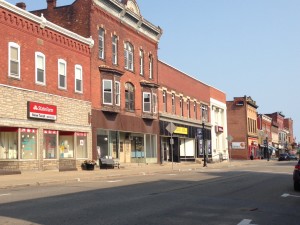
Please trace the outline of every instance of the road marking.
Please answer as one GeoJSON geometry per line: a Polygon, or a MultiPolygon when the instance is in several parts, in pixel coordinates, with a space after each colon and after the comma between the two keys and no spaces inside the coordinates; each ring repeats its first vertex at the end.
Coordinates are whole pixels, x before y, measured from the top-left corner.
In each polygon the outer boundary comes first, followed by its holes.
{"type": "Polygon", "coordinates": [[[239,224],[236,225],[256,225],[254,224],[250,224],[252,220],[246,219],[242,220],[239,224]]]}
{"type": "Polygon", "coordinates": [[[12,194],[8,193],[6,194],[0,194],[0,198],[2,196],[7,196],[12,194]]]}
{"type": "Polygon", "coordinates": [[[168,174],[166,175],[172,176],[176,176],[178,174],[168,174]]]}
{"type": "Polygon", "coordinates": [[[106,182],[111,183],[122,182],[122,180],[113,180],[109,181],[106,182]]]}
{"type": "Polygon", "coordinates": [[[300,198],[300,196],[295,195],[291,195],[287,193],[285,193],[282,195],[280,196],[285,198],[288,197],[293,197],[300,198]]]}

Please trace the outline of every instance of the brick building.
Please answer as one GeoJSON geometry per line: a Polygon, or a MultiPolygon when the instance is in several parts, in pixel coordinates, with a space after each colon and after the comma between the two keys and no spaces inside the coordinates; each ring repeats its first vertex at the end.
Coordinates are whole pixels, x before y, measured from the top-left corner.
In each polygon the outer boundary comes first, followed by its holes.
{"type": "Polygon", "coordinates": [[[243,97],[234,97],[234,101],[227,101],[227,114],[228,134],[233,138],[230,148],[231,146],[230,154],[233,159],[249,159],[252,154],[254,157],[258,157],[258,144],[257,121],[257,107],[256,102],[252,100],[251,96],[245,96],[243,97]]]}
{"type": "Polygon", "coordinates": [[[220,153],[227,154],[226,129],[226,99],[225,94],[210,86],[205,84],[194,78],[159,60],[158,65],[158,83],[160,87],[158,92],[159,106],[160,134],[162,156],[162,161],[169,161],[173,160],[177,162],[182,161],[194,161],[198,158],[203,158],[203,148],[204,146],[209,159],[215,160],[219,159],[220,153]],[[174,124],[176,128],[172,135],[169,129],[167,128],[170,124],[174,124]],[[205,144],[203,147],[203,139],[198,137],[197,132],[200,131],[204,136],[205,144]],[[171,136],[174,142],[172,147],[170,142],[171,136]],[[173,155],[172,156],[171,146],[173,149],[173,155]],[[212,127],[217,128],[212,131],[212,127]]]}
{"type": "Polygon", "coordinates": [[[257,122],[258,134],[258,139],[259,151],[257,151],[257,157],[264,158],[266,158],[270,156],[271,155],[267,155],[267,148],[271,148],[274,135],[272,135],[272,118],[266,115],[262,114],[258,114],[257,122]]]}
{"type": "Polygon", "coordinates": [[[155,26],[143,18],[135,0],[77,0],[71,5],[56,7],[56,0],[47,0],[47,9],[32,12],[38,16],[43,13],[44,17],[51,21],[86,37],[91,37],[96,41],[91,53],[91,80],[93,147],[93,159],[97,158],[99,151],[101,156],[107,156],[117,158],[123,163],[157,163],[159,159],[158,137],[159,129],[157,102],[158,86],[157,82],[158,72],[157,52],[158,44],[162,31],[159,27],[155,26]]]}
{"type": "Polygon", "coordinates": [[[25,11],[26,7],[25,3],[19,3],[17,7],[4,1],[0,1],[1,18],[0,16],[1,54],[0,71],[2,75],[0,79],[0,99],[1,103],[0,120],[0,170],[33,170],[58,169],[62,170],[69,169],[76,169],[82,161],[90,157],[92,153],[89,149],[92,143],[89,117],[91,113],[90,76],[90,48],[93,44],[93,40],[85,38],[47,21],[44,17],[39,17],[25,11]]]}

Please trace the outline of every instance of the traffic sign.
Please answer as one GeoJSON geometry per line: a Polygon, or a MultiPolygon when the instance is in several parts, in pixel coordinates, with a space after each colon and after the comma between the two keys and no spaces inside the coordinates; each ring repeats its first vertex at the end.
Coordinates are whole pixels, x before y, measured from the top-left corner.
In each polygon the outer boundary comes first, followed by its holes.
{"type": "Polygon", "coordinates": [[[173,134],[173,133],[176,129],[177,127],[171,122],[167,125],[166,129],[169,133],[173,134]]]}

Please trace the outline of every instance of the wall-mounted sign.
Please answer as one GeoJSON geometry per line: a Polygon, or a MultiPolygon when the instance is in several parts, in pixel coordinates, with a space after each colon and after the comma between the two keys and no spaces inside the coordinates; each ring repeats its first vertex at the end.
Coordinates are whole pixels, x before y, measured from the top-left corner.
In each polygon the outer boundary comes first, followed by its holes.
{"type": "Polygon", "coordinates": [[[29,118],[34,118],[48,120],[56,120],[57,116],[57,107],[53,105],[44,104],[35,102],[28,102],[27,109],[29,118]]]}
{"type": "Polygon", "coordinates": [[[235,105],[238,106],[244,106],[244,101],[242,100],[238,101],[240,100],[236,101],[235,100],[235,105]]]}
{"type": "Polygon", "coordinates": [[[222,133],[224,129],[223,128],[222,126],[215,126],[215,132],[218,133],[222,133]]]}
{"type": "Polygon", "coordinates": [[[245,149],[246,144],[244,143],[246,142],[232,142],[232,149],[245,149]]]}
{"type": "Polygon", "coordinates": [[[179,134],[188,134],[188,129],[184,127],[177,127],[175,131],[174,132],[174,133],[179,134]]]}

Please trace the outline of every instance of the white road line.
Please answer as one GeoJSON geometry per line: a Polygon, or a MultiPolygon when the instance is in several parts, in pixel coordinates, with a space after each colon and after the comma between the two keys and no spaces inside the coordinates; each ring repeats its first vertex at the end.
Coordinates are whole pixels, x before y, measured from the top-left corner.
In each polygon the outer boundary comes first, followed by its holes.
{"type": "Polygon", "coordinates": [[[250,224],[252,220],[246,219],[242,220],[239,224],[236,225],[256,225],[254,224],[250,224]]]}
{"type": "Polygon", "coordinates": [[[176,176],[178,174],[168,174],[166,175],[172,176],[176,176]]]}
{"type": "Polygon", "coordinates": [[[111,183],[122,182],[122,180],[113,180],[109,181],[106,182],[111,183]]]}
{"type": "Polygon", "coordinates": [[[287,193],[285,193],[280,196],[284,198],[289,197],[293,197],[300,198],[300,196],[295,195],[291,195],[287,193]]]}
{"type": "Polygon", "coordinates": [[[7,196],[12,194],[8,193],[6,194],[0,194],[0,198],[2,196],[7,196]]]}

